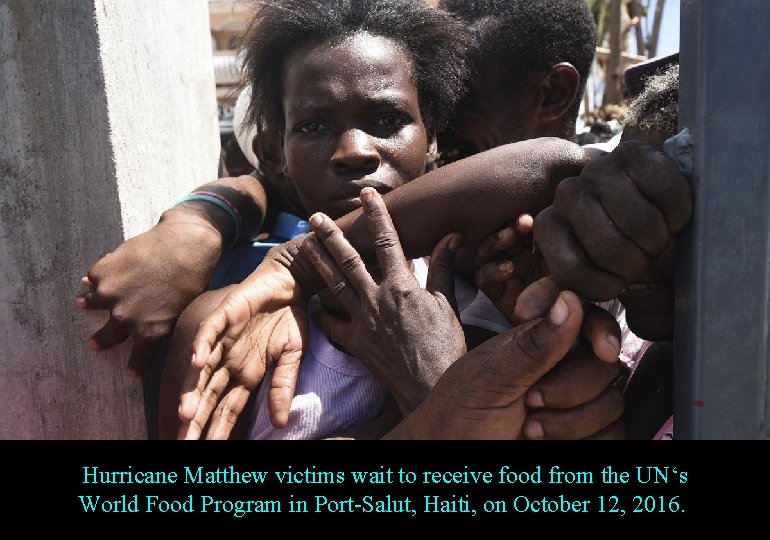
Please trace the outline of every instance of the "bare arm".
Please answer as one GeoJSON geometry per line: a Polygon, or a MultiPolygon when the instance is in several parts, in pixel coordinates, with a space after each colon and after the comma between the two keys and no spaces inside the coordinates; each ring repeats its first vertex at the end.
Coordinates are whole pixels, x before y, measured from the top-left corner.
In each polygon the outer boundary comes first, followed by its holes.
{"type": "MultiPolygon", "coordinates": [[[[517,219],[520,214],[527,213],[534,215],[551,203],[556,186],[564,178],[578,175],[588,161],[588,155],[577,145],[559,138],[542,138],[502,146],[435,170],[383,196],[408,259],[429,255],[441,238],[452,231],[462,233],[465,245],[476,244],[492,232],[517,219]]],[[[276,248],[269,257],[290,269],[295,278],[306,293],[311,294],[324,286],[313,267],[299,249],[305,237],[301,237],[276,248]]],[[[337,224],[350,243],[366,261],[376,260],[363,211],[359,209],[337,220],[337,224]]]]}
{"type": "MultiPolygon", "coordinates": [[[[556,186],[562,179],[579,174],[588,159],[586,153],[576,144],[557,138],[541,138],[503,146],[476,155],[433,171],[383,196],[393,220],[407,258],[429,255],[440,239],[449,232],[461,232],[466,244],[475,244],[506,223],[514,220],[522,213],[535,214],[551,203],[556,186]]],[[[360,209],[336,221],[352,245],[367,259],[374,259],[375,255],[363,214],[360,209]]]]}
{"type": "MultiPolygon", "coordinates": [[[[205,424],[214,408],[212,426],[226,423],[241,411],[226,408],[228,394],[219,372],[225,370],[231,382],[240,383],[255,361],[275,366],[270,392],[270,403],[282,404],[276,409],[271,406],[273,425],[285,425],[299,366],[294,357],[302,352],[304,341],[296,311],[304,307],[309,295],[323,287],[323,282],[308,256],[300,250],[306,236],[272,249],[261,265],[234,290],[201,324],[193,345],[195,352],[181,398],[180,418],[187,426],[194,419],[205,424]],[[200,397],[207,392],[221,399],[219,405],[208,402],[203,408],[200,397]],[[301,336],[289,346],[273,336],[301,336]]],[[[578,174],[588,158],[578,145],[559,139],[547,138],[506,145],[429,173],[386,195],[385,200],[399,234],[407,257],[428,255],[442,237],[451,232],[461,232],[467,243],[476,243],[525,212],[534,214],[550,203],[555,187],[562,178],[578,174]]],[[[370,242],[367,221],[360,210],[337,221],[344,234],[365,260],[374,260],[376,255],[370,242]]]]}
{"type": "MultiPolygon", "coordinates": [[[[150,355],[161,338],[169,333],[176,318],[197,295],[204,291],[218,259],[226,248],[235,242],[236,224],[225,209],[205,201],[190,200],[166,210],[152,229],[126,241],[94,264],[83,281],[88,290],[76,298],[75,303],[78,308],[110,311],[108,321],[88,339],[89,349],[98,350],[111,348],[131,336],[134,340],[129,366],[129,373],[141,374],[150,360],[150,355]]],[[[195,192],[206,192],[225,199],[231,203],[240,218],[240,237],[244,239],[254,238],[262,225],[267,205],[265,192],[259,181],[250,175],[232,178],[223,178],[196,188],[195,192]]]]}
{"type": "Polygon", "coordinates": [[[223,246],[227,246],[234,243],[253,240],[260,232],[267,210],[268,203],[266,193],[262,185],[255,177],[248,175],[222,178],[195,188],[192,193],[210,192],[225,198],[232,204],[240,219],[239,236],[235,237],[236,232],[232,220],[227,213],[219,207],[209,203],[198,201],[188,201],[172,208],[168,212],[173,210],[196,216],[207,221],[221,237],[223,246]]]}

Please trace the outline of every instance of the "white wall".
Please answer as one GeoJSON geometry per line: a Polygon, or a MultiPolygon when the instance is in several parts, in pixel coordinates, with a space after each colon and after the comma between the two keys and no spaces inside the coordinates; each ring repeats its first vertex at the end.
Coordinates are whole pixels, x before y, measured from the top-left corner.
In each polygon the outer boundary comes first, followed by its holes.
{"type": "Polygon", "coordinates": [[[73,307],[73,299],[80,290],[79,280],[94,262],[125,239],[153,226],[163,209],[194,186],[215,178],[219,145],[207,5],[206,0],[24,0],[0,0],[0,174],[0,439],[144,438],[145,430],[140,383],[125,376],[129,343],[105,353],[88,352],[84,339],[106,320],[106,314],[82,313],[73,307]]]}

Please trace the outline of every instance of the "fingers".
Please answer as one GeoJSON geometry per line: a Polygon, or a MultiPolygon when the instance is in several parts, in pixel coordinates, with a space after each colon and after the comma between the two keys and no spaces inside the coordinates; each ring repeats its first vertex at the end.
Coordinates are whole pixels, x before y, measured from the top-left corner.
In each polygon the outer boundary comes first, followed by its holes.
{"type": "Polygon", "coordinates": [[[510,261],[505,261],[501,262],[491,262],[483,265],[476,274],[474,280],[477,287],[491,299],[499,298],[504,293],[506,282],[513,276],[514,268],[514,264],[510,261]]]}
{"type": "MultiPolygon", "coordinates": [[[[128,339],[131,334],[123,317],[118,316],[111,312],[110,317],[104,325],[90,336],[86,342],[89,349],[93,351],[99,351],[119,345],[128,339]]],[[[75,306],[79,309],[113,309],[112,300],[109,300],[103,295],[98,294],[96,287],[97,281],[89,276],[85,276],[80,279],[80,283],[89,290],[80,295],[75,297],[75,306]]]]}
{"type": "Polygon", "coordinates": [[[206,439],[211,440],[223,440],[228,439],[237,420],[244,408],[247,402],[251,392],[244,386],[238,386],[228,390],[223,397],[213,414],[209,428],[206,434],[206,439]]]}
{"type": "Polygon", "coordinates": [[[98,282],[89,276],[83,276],[80,281],[81,285],[89,290],[75,297],[75,306],[80,309],[109,309],[110,303],[105,302],[106,299],[96,294],[98,282]]]}
{"type": "Polygon", "coordinates": [[[128,364],[128,374],[133,377],[139,377],[144,373],[151,360],[154,353],[158,345],[159,340],[151,339],[139,340],[134,338],[131,355],[128,364]]]}
{"type": "Polygon", "coordinates": [[[106,291],[103,285],[100,292],[100,281],[96,276],[95,268],[104,262],[110,255],[110,253],[94,265],[89,271],[88,275],[81,278],[80,282],[87,290],[75,298],[75,306],[80,309],[103,310],[111,310],[115,304],[114,291],[106,291]]]}
{"type": "Polygon", "coordinates": [[[270,411],[271,422],[275,428],[282,428],[287,425],[291,406],[296,386],[302,354],[301,350],[291,351],[282,354],[277,363],[274,371],[268,396],[268,404],[270,411]]]}
{"type": "Polygon", "coordinates": [[[536,244],[542,253],[555,282],[563,288],[573,290],[586,300],[603,301],[616,297],[626,284],[624,279],[618,275],[599,268],[589,257],[574,235],[569,225],[555,214],[554,207],[550,206],[535,217],[534,236],[536,244]]]}
{"type": "Polygon", "coordinates": [[[359,295],[368,295],[376,285],[357,251],[347,241],[338,226],[327,216],[321,213],[317,213],[310,217],[310,224],[316,234],[316,238],[310,238],[303,243],[303,248],[321,275],[327,286],[346,308],[350,310],[358,305],[359,295]],[[326,252],[320,247],[319,242],[324,246],[326,252]],[[346,285],[348,280],[352,289],[346,285]]]}
{"type": "Polygon", "coordinates": [[[615,363],[618,359],[621,348],[621,331],[617,320],[609,313],[605,310],[594,306],[588,310],[584,318],[582,329],[582,335],[592,346],[593,352],[596,357],[601,360],[608,363],[615,363]]]}
{"type": "MultiPolygon", "coordinates": [[[[311,236],[303,243],[302,248],[307,255],[309,260],[322,278],[326,286],[339,301],[345,310],[350,314],[354,313],[360,308],[360,299],[357,291],[361,286],[365,295],[368,287],[375,285],[373,281],[365,270],[366,277],[360,277],[365,283],[358,286],[352,283],[355,279],[351,278],[351,286],[348,286],[348,280],[335,261],[320,244],[317,238],[311,236]]],[[[363,263],[356,253],[356,260],[348,260],[345,264],[350,265],[363,263]]],[[[347,243],[345,239],[341,237],[341,242],[347,243]]]]}
{"type": "Polygon", "coordinates": [[[516,245],[518,238],[517,234],[514,228],[510,227],[505,227],[494,234],[489,236],[480,242],[475,251],[475,260],[481,265],[485,264],[496,259],[502,254],[516,245]]]}
{"type": "Polygon", "coordinates": [[[520,215],[516,220],[514,227],[516,232],[519,237],[525,236],[531,234],[533,230],[534,220],[533,216],[525,213],[520,215]]]}
{"type": "Polygon", "coordinates": [[[129,337],[130,333],[124,322],[111,316],[106,323],[89,338],[87,343],[90,350],[96,351],[110,348],[123,342],[129,337]]]}
{"type": "Polygon", "coordinates": [[[588,191],[578,187],[579,178],[569,178],[559,184],[554,202],[554,207],[564,209],[573,232],[594,263],[603,269],[627,279],[635,278],[643,274],[649,264],[648,254],[619,230],[598,199],[588,191]]]}
{"type": "Polygon", "coordinates": [[[621,373],[620,363],[616,362],[611,364],[596,358],[587,344],[582,344],[574,350],[551,371],[533,385],[526,395],[526,403],[530,408],[547,409],[567,409],[576,407],[589,402],[595,399],[606,390],[621,373]]]}
{"type": "MultiPolygon", "coordinates": [[[[503,376],[523,392],[534,384],[560,360],[565,356],[576,339],[582,318],[582,308],[579,300],[575,294],[569,291],[563,291],[557,297],[545,318],[523,332],[510,331],[500,336],[515,335],[511,344],[497,342],[492,345],[501,348],[510,347],[505,370],[498,366],[489,366],[490,362],[497,364],[496,355],[490,355],[486,363],[496,376],[503,376]]],[[[486,343],[493,343],[494,338],[486,343]]],[[[483,346],[476,349],[481,350],[483,346]]]]}
{"type": "Polygon", "coordinates": [[[521,292],[515,304],[514,313],[515,318],[520,321],[530,321],[542,317],[546,314],[560,294],[561,289],[557,284],[552,277],[548,276],[534,282],[521,292]]]}
{"type": "Polygon", "coordinates": [[[303,353],[303,345],[307,340],[307,314],[304,303],[300,306],[293,305],[289,311],[282,316],[282,322],[289,320],[293,321],[296,325],[293,331],[290,326],[280,325],[284,330],[272,337],[267,351],[269,362],[277,358],[270,384],[268,395],[268,405],[272,425],[278,428],[286,427],[299,373],[300,364],[303,353]]]}
{"type": "Polygon", "coordinates": [[[647,199],[659,208],[665,219],[669,229],[673,233],[679,231],[687,224],[692,216],[692,193],[690,185],[687,179],[681,172],[675,162],[663,153],[644,143],[633,141],[627,141],[619,145],[610,155],[618,160],[626,172],[647,199]]]}
{"type": "Polygon", "coordinates": [[[610,154],[595,159],[584,168],[579,177],[563,181],[557,189],[554,204],[537,216],[534,228],[535,239],[557,283],[591,300],[607,300],[617,295],[624,285],[624,281],[642,275],[649,267],[650,259],[658,256],[670,242],[671,236],[688,222],[692,214],[692,196],[689,182],[678,170],[675,163],[662,153],[643,143],[625,142],[610,154]]]}
{"type": "Polygon", "coordinates": [[[378,262],[384,279],[403,277],[413,277],[410,271],[394,225],[381,196],[375,189],[366,187],[361,192],[361,199],[369,230],[375,245],[378,262]]]}
{"type": "Polygon", "coordinates": [[[216,363],[205,363],[201,366],[198,365],[198,356],[194,354],[182,385],[179,408],[179,417],[183,424],[188,423],[195,417],[199,405],[200,399],[207,385],[213,369],[216,363]]]}
{"type": "Polygon", "coordinates": [[[610,387],[601,394],[597,399],[573,409],[559,410],[538,410],[530,411],[524,424],[522,433],[526,438],[535,439],[560,439],[573,440],[589,437],[599,432],[619,419],[623,411],[623,399],[620,390],[610,387]]]}
{"type": "Polygon", "coordinates": [[[198,330],[193,341],[193,351],[192,366],[197,370],[202,369],[204,365],[216,365],[221,357],[221,347],[220,340],[228,324],[228,319],[226,311],[218,307],[213,313],[205,318],[200,324],[198,330]]]}
{"type": "MultiPolygon", "coordinates": [[[[179,438],[187,440],[194,439],[199,439],[211,415],[226,387],[229,380],[229,372],[225,369],[218,369],[211,377],[208,383],[201,388],[200,382],[196,385],[196,389],[198,396],[197,405],[194,410],[186,410],[185,413],[193,413],[182,415],[182,407],[180,404],[180,419],[182,422],[179,438]]],[[[183,398],[186,397],[183,390],[183,398]]]]}
{"type": "Polygon", "coordinates": [[[457,315],[458,311],[455,293],[455,283],[454,260],[461,243],[462,237],[459,233],[450,233],[442,238],[435,247],[431,255],[426,283],[426,290],[432,293],[438,293],[443,295],[447,300],[457,315]]]}
{"type": "Polygon", "coordinates": [[[504,283],[513,275],[514,265],[512,261],[503,261],[501,262],[491,262],[483,265],[476,274],[474,280],[478,288],[488,294],[497,291],[502,292],[504,283]]]}
{"type": "Polygon", "coordinates": [[[521,214],[516,220],[512,227],[506,227],[500,230],[496,233],[487,237],[476,247],[475,254],[475,260],[481,266],[502,256],[514,256],[522,249],[523,249],[532,242],[523,240],[530,236],[532,232],[534,220],[530,214],[521,214]]]}
{"type": "MultiPolygon", "coordinates": [[[[671,232],[659,207],[651,200],[647,198],[639,186],[629,174],[628,168],[617,155],[606,155],[589,164],[577,179],[573,179],[573,193],[583,200],[587,198],[596,200],[603,210],[601,214],[611,220],[597,226],[615,230],[638,246],[649,256],[654,257],[661,251],[670,240],[671,232]]],[[[575,227],[580,219],[588,219],[593,210],[583,208],[568,199],[559,209],[560,214],[572,209],[573,215],[570,223],[575,227]]],[[[581,240],[588,239],[582,235],[578,235],[581,240]]],[[[591,251],[592,256],[598,254],[591,251]]]]}

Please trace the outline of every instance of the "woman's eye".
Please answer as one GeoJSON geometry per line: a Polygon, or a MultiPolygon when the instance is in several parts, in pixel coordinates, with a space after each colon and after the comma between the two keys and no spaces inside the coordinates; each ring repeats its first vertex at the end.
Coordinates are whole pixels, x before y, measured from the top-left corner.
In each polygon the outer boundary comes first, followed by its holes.
{"type": "Polygon", "coordinates": [[[297,130],[301,133],[314,133],[319,131],[323,128],[323,124],[319,122],[308,122],[299,126],[297,130]]]}
{"type": "Polygon", "coordinates": [[[376,126],[389,127],[399,127],[407,123],[407,121],[404,117],[397,115],[393,114],[381,115],[383,116],[378,117],[375,123],[376,126]]]}

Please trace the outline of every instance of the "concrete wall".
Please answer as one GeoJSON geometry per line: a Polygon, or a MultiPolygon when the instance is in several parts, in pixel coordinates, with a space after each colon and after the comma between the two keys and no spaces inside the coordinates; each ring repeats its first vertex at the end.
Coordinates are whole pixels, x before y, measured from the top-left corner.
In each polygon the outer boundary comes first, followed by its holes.
{"type": "Polygon", "coordinates": [[[206,0],[0,0],[0,183],[0,438],[49,439],[145,438],[141,385],[124,374],[130,343],[104,353],[90,353],[85,346],[85,339],[106,320],[106,314],[84,314],[73,307],[73,298],[82,289],[78,281],[95,261],[125,239],[153,226],[162,210],[191,188],[215,177],[218,152],[217,116],[206,0]]]}

